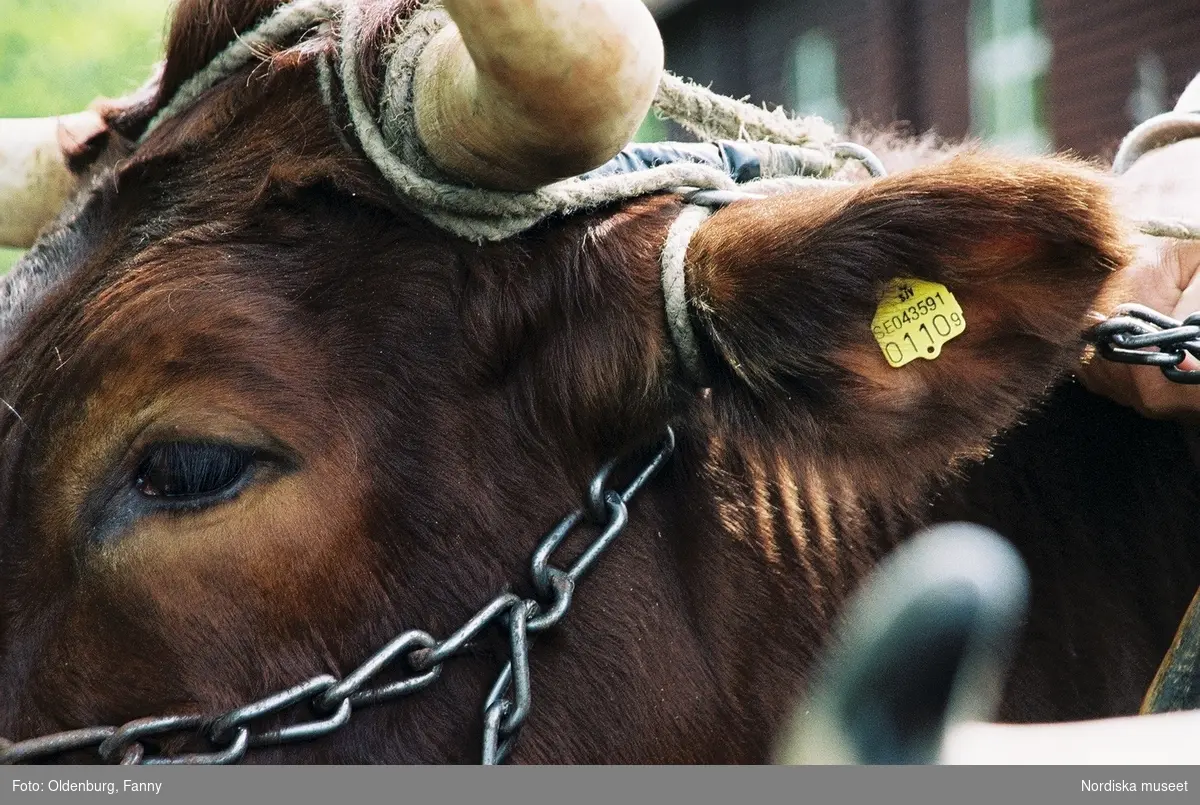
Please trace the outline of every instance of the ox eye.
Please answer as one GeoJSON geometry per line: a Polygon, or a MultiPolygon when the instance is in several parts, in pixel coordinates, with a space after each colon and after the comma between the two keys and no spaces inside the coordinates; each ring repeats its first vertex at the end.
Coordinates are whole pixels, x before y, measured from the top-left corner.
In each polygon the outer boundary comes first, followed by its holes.
{"type": "Polygon", "coordinates": [[[144,497],[169,504],[174,503],[201,504],[215,498],[222,498],[238,490],[254,464],[254,454],[246,449],[230,445],[194,442],[168,442],[151,445],[147,448],[136,472],[135,487],[144,497]]]}

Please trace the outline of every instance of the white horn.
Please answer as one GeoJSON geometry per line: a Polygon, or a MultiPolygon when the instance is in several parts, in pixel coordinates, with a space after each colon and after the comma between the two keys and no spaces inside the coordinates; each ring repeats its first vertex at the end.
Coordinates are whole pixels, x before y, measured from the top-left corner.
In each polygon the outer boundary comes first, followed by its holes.
{"type": "Polygon", "coordinates": [[[1051,764],[1059,765],[1100,764],[1126,765],[1139,764],[1163,765],[1200,763],[1200,711],[1184,711],[1075,722],[1036,724],[1003,724],[964,722],[950,727],[942,747],[941,762],[948,764],[1011,764],[1020,765],[1051,764]]]}
{"type": "Polygon", "coordinates": [[[85,140],[103,128],[103,123],[96,112],[87,111],[54,118],[0,119],[0,245],[24,248],[32,244],[42,228],[56,216],[68,198],[78,187],[79,179],[67,166],[62,145],[85,140]]]}
{"type": "Polygon", "coordinates": [[[496,189],[527,190],[600,166],[631,140],[651,106],[664,65],[663,43],[652,15],[641,0],[442,0],[453,22],[431,39],[417,65],[414,84],[417,132],[432,158],[442,169],[479,185],[496,189]]]}
{"type": "Polygon", "coordinates": [[[1189,83],[1177,101],[1173,111],[1180,112],[1200,112],[1200,74],[1197,74],[1189,83]]]}

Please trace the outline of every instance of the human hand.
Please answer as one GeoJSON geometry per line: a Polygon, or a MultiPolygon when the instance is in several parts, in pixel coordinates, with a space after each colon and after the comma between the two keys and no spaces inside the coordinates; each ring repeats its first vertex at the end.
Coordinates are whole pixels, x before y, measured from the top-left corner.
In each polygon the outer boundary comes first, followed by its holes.
{"type": "MultiPolygon", "coordinates": [[[[1179,320],[1200,310],[1200,241],[1138,235],[1134,237],[1135,259],[1112,280],[1106,297],[1123,302],[1138,302],[1179,320]]],[[[1200,222],[1200,139],[1188,139],[1145,154],[1118,179],[1118,193],[1123,210],[1133,219],[1167,218],[1200,222]]],[[[1173,383],[1154,367],[1116,363],[1096,357],[1081,366],[1079,377],[1089,390],[1135,409],[1149,418],[1200,421],[1200,386],[1173,383]]],[[[1189,355],[1179,369],[1200,370],[1200,361],[1189,355]]]]}

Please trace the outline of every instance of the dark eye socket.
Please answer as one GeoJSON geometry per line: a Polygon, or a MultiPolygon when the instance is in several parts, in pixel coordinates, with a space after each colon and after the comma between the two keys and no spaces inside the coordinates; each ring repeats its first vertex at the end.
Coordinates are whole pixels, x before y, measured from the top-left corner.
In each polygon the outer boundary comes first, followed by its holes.
{"type": "Polygon", "coordinates": [[[245,477],[254,464],[254,456],[251,451],[231,445],[195,442],[168,442],[153,444],[147,448],[136,472],[135,487],[143,496],[165,502],[199,502],[234,490],[245,477]]]}

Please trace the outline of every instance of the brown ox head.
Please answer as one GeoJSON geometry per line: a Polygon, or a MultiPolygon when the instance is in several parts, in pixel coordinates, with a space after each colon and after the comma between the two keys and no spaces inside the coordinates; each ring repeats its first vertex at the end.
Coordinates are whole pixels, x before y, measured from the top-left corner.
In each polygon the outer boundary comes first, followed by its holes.
{"type": "MultiPolygon", "coordinates": [[[[503,588],[528,595],[528,556],[605,460],[676,426],[679,450],[634,506],[628,528],[577,592],[569,619],[541,638],[531,654],[535,706],[513,757],[522,761],[740,761],[762,759],[843,596],[879,554],[913,530],[928,484],[985,448],[1078,355],[1082,320],[1124,252],[1106,190],[1091,169],[1068,160],[1011,158],[975,152],[859,185],[732,203],[702,224],[687,251],[687,290],[708,384],[701,390],[680,371],[664,317],[658,253],[682,202],[668,193],[546,223],[514,239],[483,246],[452,238],[403,208],[320,97],[315,60],[335,43],[318,35],[222,82],[135,147],[140,131],[177,88],[274,3],[195,0],[176,11],[162,81],[145,97],[99,109],[105,127],[86,141],[91,184],[5,281],[0,353],[0,734],[13,738],[161,713],[220,712],[321,673],[343,675],[405,628],[445,636],[503,588]],[[935,359],[891,369],[869,329],[882,288],[900,275],[942,282],[961,302],[968,328],[935,359]]],[[[255,755],[262,760],[393,762],[477,760],[481,702],[505,655],[489,637],[446,666],[439,682],[414,697],[357,711],[348,725],[324,739],[255,755]]],[[[603,138],[555,157],[556,175],[602,161],[629,126],[618,121],[603,138]]],[[[410,3],[365,3],[368,58],[410,3]]],[[[560,121],[504,153],[526,163],[568,136],[560,121]]],[[[462,146],[482,129],[447,112],[444,124],[462,146]]],[[[449,61],[486,52],[483,40],[444,44],[449,61]]],[[[534,120],[546,110],[499,94],[503,104],[534,120]]],[[[425,82],[450,81],[452,74],[428,67],[425,82]]]]}

